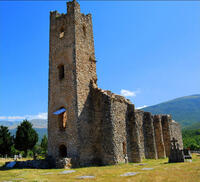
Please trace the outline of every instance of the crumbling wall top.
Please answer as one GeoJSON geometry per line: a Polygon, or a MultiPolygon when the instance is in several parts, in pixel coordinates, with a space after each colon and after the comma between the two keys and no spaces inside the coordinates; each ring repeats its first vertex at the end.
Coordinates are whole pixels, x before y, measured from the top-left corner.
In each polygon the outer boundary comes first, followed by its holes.
{"type": "Polygon", "coordinates": [[[75,0],[68,2],[67,3],[67,14],[81,13],[80,12],[80,7],[79,3],[75,0]]]}
{"type": "Polygon", "coordinates": [[[94,90],[110,97],[111,100],[118,101],[122,103],[132,104],[130,100],[125,98],[126,97],[124,97],[120,95],[115,94],[108,90],[105,90],[98,88],[96,84],[94,82],[92,85],[92,89],[94,89],[94,90]]]}

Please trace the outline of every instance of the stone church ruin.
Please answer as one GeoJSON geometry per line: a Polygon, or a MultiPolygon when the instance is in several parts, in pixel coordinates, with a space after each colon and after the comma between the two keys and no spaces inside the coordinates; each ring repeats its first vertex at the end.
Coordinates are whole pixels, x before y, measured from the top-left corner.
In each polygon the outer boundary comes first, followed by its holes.
{"type": "Polygon", "coordinates": [[[99,89],[97,85],[96,64],[94,46],[92,20],[91,14],[84,15],[80,11],[80,5],[75,0],[71,2],[67,2],[67,14],[60,14],[56,11],[50,13],[49,74],[48,121],[48,155],[52,157],[57,166],[65,167],[65,165],[79,166],[102,165],[106,165],[130,162],[141,162],[143,158],[152,159],[169,157],[171,141],[174,137],[178,142],[180,149],[183,149],[182,137],[179,124],[172,120],[171,115],[153,115],[150,113],[135,109],[134,105],[127,99],[119,95],[113,94],[111,91],[99,89]]]}

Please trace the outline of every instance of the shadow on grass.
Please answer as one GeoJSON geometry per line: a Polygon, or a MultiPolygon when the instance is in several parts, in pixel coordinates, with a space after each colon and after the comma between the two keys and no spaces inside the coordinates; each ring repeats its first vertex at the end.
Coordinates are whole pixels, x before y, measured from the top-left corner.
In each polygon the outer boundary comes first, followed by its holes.
{"type": "Polygon", "coordinates": [[[56,167],[52,165],[51,161],[45,160],[46,159],[41,159],[39,160],[33,160],[17,161],[11,161],[7,162],[2,166],[0,167],[0,171],[3,171],[17,169],[52,169],[56,167]],[[13,167],[5,167],[11,162],[16,162],[13,167]]]}

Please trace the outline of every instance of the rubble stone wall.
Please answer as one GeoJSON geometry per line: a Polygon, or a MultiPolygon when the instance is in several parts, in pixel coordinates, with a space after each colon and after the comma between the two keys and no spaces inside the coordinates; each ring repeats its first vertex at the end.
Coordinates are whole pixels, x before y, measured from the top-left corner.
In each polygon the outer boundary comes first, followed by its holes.
{"type": "Polygon", "coordinates": [[[56,11],[50,13],[50,30],[49,53],[49,70],[48,107],[48,152],[49,156],[53,156],[55,160],[55,158],[59,157],[59,146],[65,145],[67,149],[67,156],[71,158],[79,156],[78,147],[77,113],[76,80],[76,72],[75,55],[74,57],[75,49],[75,39],[73,35],[75,34],[74,21],[73,14],[70,13],[66,14],[60,14],[56,11]],[[67,116],[68,120],[65,129],[61,131],[59,127],[60,124],[58,116],[53,114],[56,111],[61,108],[62,107],[66,108],[67,116]],[[59,71],[58,67],[61,65],[65,66],[64,67],[64,77],[61,81],[59,78],[59,71]],[[61,39],[60,37],[61,31],[64,35],[61,39]]]}
{"type": "Polygon", "coordinates": [[[153,118],[151,114],[152,113],[146,112],[144,112],[143,119],[143,126],[144,142],[145,158],[150,159],[157,159],[157,154],[155,138],[153,122],[153,118]]]}
{"type": "Polygon", "coordinates": [[[95,127],[93,127],[94,146],[95,160],[96,164],[100,164],[105,165],[110,164],[114,164],[116,163],[115,156],[113,138],[114,138],[113,129],[113,124],[111,121],[111,99],[109,95],[107,93],[96,87],[92,89],[93,102],[94,114],[94,119],[95,127]]]}
{"type": "Polygon", "coordinates": [[[134,114],[134,118],[136,125],[138,129],[138,131],[137,129],[139,137],[138,141],[139,139],[138,143],[139,147],[140,158],[143,159],[145,158],[145,153],[144,138],[144,127],[143,123],[144,125],[143,118],[144,112],[141,110],[135,110],[134,114]]]}
{"type": "Polygon", "coordinates": [[[161,115],[154,115],[153,121],[154,127],[155,138],[157,151],[158,158],[164,158],[166,157],[165,150],[164,142],[163,137],[162,127],[161,120],[161,115]]]}
{"type": "Polygon", "coordinates": [[[94,120],[93,111],[93,107],[91,93],[91,81],[96,82],[97,78],[96,73],[96,63],[94,53],[93,31],[92,28],[92,19],[91,14],[85,15],[80,12],[80,7],[78,3],[74,1],[74,5],[73,3],[75,14],[74,12],[75,40],[75,48],[76,70],[76,85],[77,93],[76,91],[77,97],[77,115],[78,119],[77,123],[78,129],[79,139],[80,165],[87,164],[91,164],[95,158],[94,153],[95,148],[94,147],[94,140],[93,136],[94,129],[99,123],[94,120]]]}
{"type": "MultiPolygon", "coordinates": [[[[135,109],[133,104],[128,104],[127,115],[126,126],[127,134],[128,152],[127,150],[128,156],[128,157],[129,162],[141,162],[142,160],[142,152],[140,141],[141,136],[140,129],[140,125],[138,123],[141,121],[136,120],[135,115],[135,109]]],[[[142,146],[143,148],[144,146],[144,145],[142,146]]]]}
{"type": "Polygon", "coordinates": [[[165,149],[166,156],[169,157],[170,153],[170,146],[171,144],[170,139],[171,141],[170,134],[170,128],[171,116],[169,115],[162,115],[161,119],[162,127],[163,137],[165,149]]]}
{"type": "Polygon", "coordinates": [[[127,105],[128,104],[123,101],[125,99],[121,96],[114,95],[116,96],[111,97],[111,120],[113,127],[113,134],[114,152],[116,163],[121,163],[125,162],[125,156],[127,153],[127,144],[126,125],[126,121],[127,105]]]}

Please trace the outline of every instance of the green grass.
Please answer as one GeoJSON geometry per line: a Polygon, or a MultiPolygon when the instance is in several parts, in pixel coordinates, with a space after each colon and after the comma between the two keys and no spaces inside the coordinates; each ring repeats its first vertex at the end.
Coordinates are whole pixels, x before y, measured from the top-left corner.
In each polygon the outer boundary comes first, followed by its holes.
{"type": "MultiPolygon", "coordinates": [[[[69,174],[58,174],[63,171],[65,169],[46,169],[48,170],[40,169],[17,169],[3,170],[1,167],[0,174],[0,181],[44,181],[53,181],[51,182],[58,181],[60,182],[65,181],[69,182],[88,181],[93,181],[97,182],[101,181],[110,182],[200,182],[200,156],[193,155],[193,162],[178,163],[168,164],[167,159],[151,160],[145,160],[142,162],[147,164],[143,166],[137,166],[133,163],[116,165],[115,166],[93,167],[89,167],[73,169],[77,172],[69,174]],[[136,176],[123,177],[119,175],[123,174],[127,172],[139,172],[136,176]],[[78,179],[78,177],[83,175],[92,175],[96,177],[93,179],[78,179]],[[147,171],[140,170],[145,167],[146,168],[153,168],[153,170],[147,171]],[[46,176],[45,173],[53,173],[46,176]]],[[[1,161],[0,164],[1,166],[6,161],[1,161]]]]}

